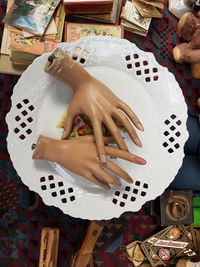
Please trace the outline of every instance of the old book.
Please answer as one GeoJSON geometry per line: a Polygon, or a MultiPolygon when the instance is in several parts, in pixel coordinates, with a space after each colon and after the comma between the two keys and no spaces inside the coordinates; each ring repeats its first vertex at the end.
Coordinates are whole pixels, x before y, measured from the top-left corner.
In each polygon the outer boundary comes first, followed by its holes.
{"type": "Polygon", "coordinates": [[[140,1],[153,6],[156,7],[161,8],[159,9],[164,9],[164,0],[140,0],[140,1]]]}
{"type": "Polygon", "coordinates": [[[20,51],[11,50],[10,57],[10,62],[11,60],[12,64],[17,65],[27,66],[31,64],[36,57],[38,57],[38,55],[32,54],[26,52],[20,51]]]}
{"type": "Polygon", "coordinates": [[[16,5],[16,2],[13,3],[3,20],[6,23],[10,25],[27,31],[33,33],[33,34],[42,36],[44,33],[51,19],[56,8],[60,1],[61,0],[42,0],[30,1],[18,0],[16,5]]]}
{"type": "Polygon", "coordinates": [[[105,23],[118,24],[120,13],[121,12],[122,0],[114,0],[112,9],[110,13],[106,14],[87,15],[82,16],[80,15],[76,15],[76,17],[80,17],[89,20],[96,21],[105,23]]]}
{"type": "Polygon", "coordinates": [[[148,30],[151,22],[151,18],[143,18],[137,10],[134,5],[134,4],[129,1],[126,1],[125,7],[124,5],[121,15],[121,18],[129,22],[134,24],[139,27],[143,29],[148,30]]]}
{"type": "Polygon", "coordinates": [[[146,37],[148,33],[148,31],[137,27],[133,24],[129,22],[128,22],[125,20],[121,19],[121,25],[123,25],[126,31],[129,31],[140,35],[146,37]]]}
{"type": "Polygon", "coordinates": [[[24,38],[22,34],[18,34],[13,32],[11,32],[10,37],[10,51],[11,49],[10,56],[10,61],[15,65],[21,65],[25,66],[30,65],[35,58],[40,55],[47,52],[50,52],[56,48],[57,44],[58,43],[53,41],[42,39],[37,37],[29,38],[24,38]]]}
{"type": "MultiPolygon", "coordinates": [[[[52,17],[44,33],[44,37],[46,35],[55,35],[57,32],[56,24],[54,18],[52,17]]],[[[26,39],[27,38],[35,36],[33,33],[29,33],[29,32],[23,30],[22,33],[23,31],[23,35],[26,39]]]]}
{"type": "Polygon", "coordinates": [[[16,32],[11,32],[10,35],[10,51],[11,49],[10,58],[11,62],[16,65],[23,65],[23,66],[31,64],[34,59],[38,56],[44,53],[54,50],[57,45],[57,42],[52,41],[43,39],[37,37],[29,38],[24,38],[22,34],[14,33],[16,32]]]}
{"type": "MultiPolygon", "coordinates": [[[[20,41],[26,43],[25,39],[23,39],[22,30],[20,30],[16,28],[6,24],[4,26],[3,36],[1,46],[0,64],[1,68],[0,67],[0,72],[5,73],[9,73],[18,75],[22,73],[28,65],[32,63],[32,62],[38,55],[25,52],[17,50],[11,50],[10,47],[10,31],[14,32],[18,36],[20,36],[20,41]]],[[[59,42],[61,41],[63,32],[65,15],[64,8],[62,4],[59,4],[54,15],[54,17],[56,24],[57,28],[57,33],[51,36],[53,41],[54,39],[59,42]],[[56,22],[56,18],[57,18],[57,22],[56,22]]],[[[8,0],[7,5],[7,9],[8,11],[10,7],[13,3],[13,0],[8,0]]],[[[38,36],[38,41],[39,43],[39,38],[44,45],[44,40],[39,37],[38,36]]],[[[26,42],[30,44],[32,42],[26,42]]],[[[27,51],[27,47],[26,45],[26,49],[27,51]]],[[[43,50],[41,51],[45,51],[47,50],[43,50]]],[[[47,47],[49,46],[48,44],[47,47]]]]}
{"type": "Polygon", "coordinates": [[[9,55],[5,55],[1,54],[0,57],[0,73],[10,74],[15,75],[21,75],[23,72],[27,67],[28,66],[18,65],[13,65],[13,64],[10,60],[10,59],[9,55]]]}
{"type": "MultiPolygon", "coordinates": [[[[56,9],[55,13],[54,13],[53,17],[50,22],[46,29],[42,38],[47,39],[54,41],[61,42],[62,40],[64,26],[65,16],[64,6],[62,2],[61,2],[56,9]]],[[[26,32],[23,31],[24,38],[25,37],[32,37],[36,35],[26,32]]]]}
{"type": "Polygon", "coordinates": [[[57,42],[61,42],[62,40],[64,28],[65,16],[65,12],[63,3],[61,3],[58,8],[55,18],[56,23],[57,27],[57,32],[55,36],[55,39],[53,39],[57,42]]]}
{"type": "Polygon", "coordinates": [[[21,34],[19,34],[12,32],[11,31],[10,48],[12,50],[17,51],[26,52],[30,54],[39,55],[49,52],[55,49],[58,43],[53,41],[43,39],[36,37],[30,38],[26,38],[21,34]]]}
{"type": "Polygon", "coordinates": [[[151,5],[152,4],[147,4],[143,2],[142,2],[139,0],[132,0],[132,2],[135,6],[139,13],[140,13],[142,17],[149,18],[162,18],[162,14],[158,11],[156,7],[151,5]]]}
{"type": "MultiPolygon", "coordinates": [[[[6,23],[4,26],[4,27],[2,39],[1,48],[1,54],[8,55],[10,54],[10,48],[9,50],[10,42],[10,38],[9,27],[6,23]]],[[[12,5],[13,3],[13,1],[12,0],[7,2],[7,7],[6,12],[8,12],[8,11],[12,5]]]]}
{"type": "MultiPolygon", "coordinates": [[[[51,41],[61,42],[62,40],[64,25],[65,17],[65,13],[63,3],[61,2],[56,9],[52,19],[54,20],[55,25],[56,29],[50,29],[48,28],[52,26],[50,24],[48,25],[46,30],[43,36],[41,37],[44,39],[53,40],[51,41]],[[56,33],[52,33],[53,30],[56,33]]],[[[31,34],[33,33],[26,32],[9,25],[5,24],[5,27],[9,29],[8,30],[16,33],[23,34],[24,37],[27,38],[31,37],[35,37],[37,35],[31,34]]],[[[9,0],[10,3],[13,0],[9,0]]]]}
{"type": "Polygon", "coordinates": [[[1,54],[9,55],[10,53],[10,47],[9,49],[10,41],[10,33],[8,29],[7,25],[5,25],[4,28],[2,40],[1,47],[1,54]]]}
{"type": "Polygon", "coordinates": [[[139,34],[141,33],[142,36],[146,35],[148,32],[149,27],[151,22],[151,18],[146,18],[142,17],[138,11],[135,7],[133,3],[129,1],[126,1],[125,5],[122,10],[121,17],[122,18],[121,25],[125,26],[125,30],[128,30],[136,33],[139,34]]]}
{"type": "Polygon", "coordinates": [[[102,35],[103,36],[110,36],[118,38],[123,38],[124,34],[124,27],[122,26],[118,26],[103,24],[98,24],[78,23],[67,23],[66,21],[65,26],[64,42],[74,42],[80,39],[81,37],[102,35]]]}
{"type": "Polygon", "coordinates": [[[64,0],[64,3],[66,14],[92,14],[105,13],[109,13],[112,9],[113,4],[113,0],[64,0]]]}

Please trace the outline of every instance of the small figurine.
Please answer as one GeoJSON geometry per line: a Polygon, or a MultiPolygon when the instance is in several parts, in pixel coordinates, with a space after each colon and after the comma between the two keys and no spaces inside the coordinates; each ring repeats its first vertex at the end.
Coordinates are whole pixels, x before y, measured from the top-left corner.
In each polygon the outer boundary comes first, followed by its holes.
{"type": "Polygon", "coordinates": [[[189,63],[191,64],[191,68],[192,76],[196,79],[200,79],[200,20],[199,15],[200,17],[200,12],[198,12],[196,16],[192,13],[190,12],[186,12],[181,18],[178,23],[177,32],[177,37],[181,39],[185,42],[175,45],[177,46],[173,49],[173,56],[176,62],[180,63],[184,62],[189,63]]]}

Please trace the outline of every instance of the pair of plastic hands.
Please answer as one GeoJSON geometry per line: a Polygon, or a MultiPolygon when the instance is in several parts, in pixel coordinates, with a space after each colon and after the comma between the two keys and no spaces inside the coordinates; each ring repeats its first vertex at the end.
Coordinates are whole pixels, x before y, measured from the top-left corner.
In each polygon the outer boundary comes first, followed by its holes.
{"type": "Polygon", "coordinates": [[[143,126],[135,114],[130,108],[110,91],[104,84],[94,78],[85,70],[76,63],[64,52],[58,47],[48,59],[45,67],[45,71],[72,88],[74,92],[73,98],[68,108],[66,120],[62,137],[63,140],[54,140],[43,136],[39,137],[33,156],[36,159],[44,159],[57,162],[62,166],[86,178],[92,182],[104,188],[109,188],[109,183],[119,187],[120,182],[109,174],[102,166],[108,169],[119,176],[126,181],[131,183],[132,179],[127,173],[107,159],[105,155],[109,155],[124,159],[139,164],[146,164],[145,160],[135,155],[129,153],[126,145],[114,120],[119,122],[126,130],[130,136],[132,140],[137,146],[142,147],[141,142],[137,135],[132,123],[140,130],[143,131],[143,126]],[[69,136],[74,118],[80,114],[85,114],[91,121],[93,127],[94,137],[79,137],[72,140],[64,140],[69,136]],[[104,124],[112,135],[113,139],[104,139],[102,131],[102,124],[104,124]],[[106,146],[110,141],[112,144],[114,139],[120,149],[116,149],[106,146]]]}

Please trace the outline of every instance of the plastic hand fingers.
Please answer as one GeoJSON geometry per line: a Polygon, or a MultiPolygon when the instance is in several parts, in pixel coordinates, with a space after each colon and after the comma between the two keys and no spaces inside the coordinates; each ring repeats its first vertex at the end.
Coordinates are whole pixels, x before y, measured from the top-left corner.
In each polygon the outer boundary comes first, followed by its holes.
{"type": "Polygon", "coordinates": [[[124,127],[128,133],[132,140],[137,146],[142,147],[142,144],[136,133],[136,132],[130,122],[128,118],[123,113],[118,110],[114,113],[114,116],[117,120],[121,122],[120,126],[124,126],[124,127]]]}
{"type": "MultiPolygon", "coordinates": [[[[93,142],[95,143],[96,141],[94,135],[87,135],[79,137],[84,143],[84,141],[89,142],[93,142]]],[[[103,141],[104,145],[107,144],[116,144],[116,142],[114,138],[112,137],[103,137],[103,141]]],[[[72,139],[76,141],[78,140],[76,139],[72,139]]]]}
{"type": "Polygon", "coordinates": [[[124,103],[125,102],[120,101],[118,107],[127,114],[128,118],[129,117],[133,123],[139,130],[144,131],[144,128],[142,124],[136,115],[131,109],[129,106],[124,103]]]}
{"type": "Polygon", "coordinates": [[[103,138],[104,144],[116,144],[116,139],[115,141],[114,137],[105,137],[103,138]]]}
{"type": "Polygon", "coordinates": [[[118,187],[121,186],[121,183],[115,178],[108,173],[103,169],[96,169],[95,172],[95,176],[99,178],[101,180],[109,184],[111,184],[118,187]]]}
{"type": "Polygon", "coordinates": [[[119,158],[130,161],[131,162],[142,165],[146,164],[146,161],[143,159],[137,156],[126,151],[121,150],[110,147],[105,146],[106,154],[109,155],[119,158]]]}
{"type": "Polygon", "coordinates": [[[99,157],[102,163],[105,163],[107,159],[106,160],[106,155],[104,145],[102,130],[101,125],[99,122],[95,121],[93,123],[92,121],[93,128],[96,144],[99,157]]]}
{"type": "Polygon", "coordinates": [[[89,175],[84,175],[86,176],[84,177],[93,183],[99,186],[104,189],[110,189],[110,186],[106,183],[100,180],[93,175],[91,174],[87,174],[89,175]]]}
{"type": "Polygon", "coordinates": [[[116,125],[113,121],[114,120],[110,119],[107,118],[104,122],[104,123],[114,138],[115,138],[116,142],[120,149],[127,151],[128,151],[128,149],[127,145],[126,145],[124,140],[120,133],[120,132],[116,125]]]}
{"type": "Polygon", "coordinates": [[[126,172],[118,166],[112,162],[111,161],[107,161],[106,165],[106,169],[107,168],[119,176],[127,182],[129,183],[133,183],[133,179],[129,176],[127,172],[126,172]]]}
{"type": "Polygon", "coordinates": [[[76,114],[68,109],[67,116],[67,117],[65,121],[64,130],[62,134],[62,139],[66,139],[69,135],[72,128],[72,124],[75,118],[76,114]]]}

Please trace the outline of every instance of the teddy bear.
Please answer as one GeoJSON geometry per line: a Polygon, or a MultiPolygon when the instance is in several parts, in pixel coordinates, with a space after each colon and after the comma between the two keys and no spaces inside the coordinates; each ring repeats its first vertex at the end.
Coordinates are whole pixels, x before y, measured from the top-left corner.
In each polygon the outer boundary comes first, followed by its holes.
{"type": "Polygon", "coordinates": [[[200,79],[200,11],[195,15],[190,12],[185,13],[180,19],[178,23],[177,30],[177,37],[184,41],[181,43],[176,45],[176,46],[173,50],[173,56],[176,62],[180,63],[184,62],[189,63],[191,64],[191,68],[192,76],[196,79],[200,79]]]}

